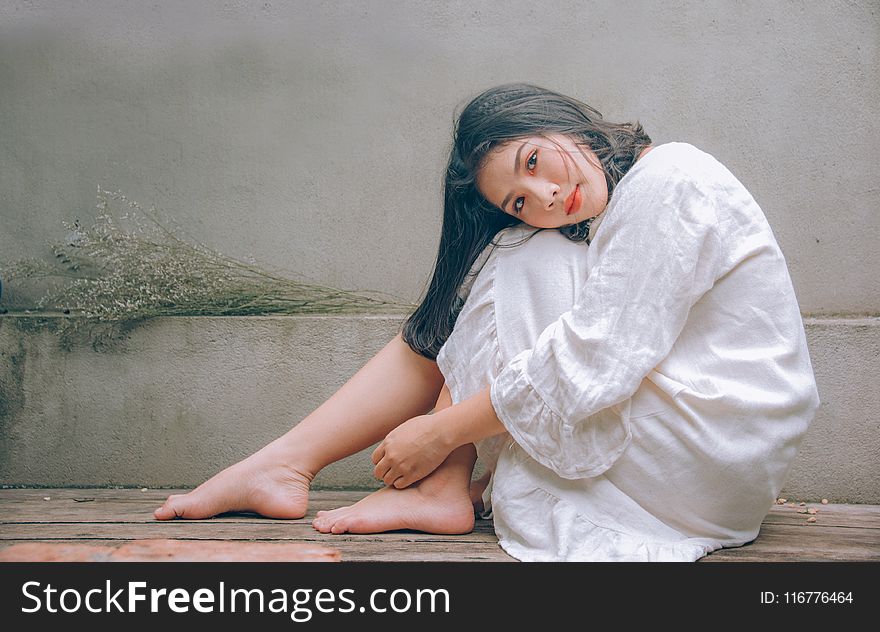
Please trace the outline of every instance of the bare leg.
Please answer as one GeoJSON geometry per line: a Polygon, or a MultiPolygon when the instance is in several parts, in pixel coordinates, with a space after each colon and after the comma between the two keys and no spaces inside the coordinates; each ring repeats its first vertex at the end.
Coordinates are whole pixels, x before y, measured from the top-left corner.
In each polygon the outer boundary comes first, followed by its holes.
{"type": "MultiPolygon", "coordinates": [[[[313,523],[314,528],[324,533],[373,532],[401,528],[409,528],[438,533],[462,532],[472,524],[474,509],[482,509],[482,494],[489,479],[483,478],[469,486],[474,454],[472,446],[464,446],[458,449],[434,472],[415,485],[404,489],[384,488],[353,505],[329,512],[320,512],[313,523]],[[454,511],[453,519],[448,518],[446,511],[454,511]]],[[[555,231],[544,231],[527,242],[530,246],[504,250],[505,264],[496,270],[497,277],[504,273],[518,282],[522,290],[511,295],[531,297],[524,308],[534,311],[529,320],[532,326],[513,327],[510,332],[509,349],[528,349],[534,346],[536,336],[571,306],[587,277],[582,265],[585,244],[572,242],[555,231]],[[546,274],[555,274],[558,264],[561,278],[559,283],[546,284],[546,274]]],[[[482,384],[496,376],[497,356],[486,354],[474,354],[477,359],[467,365],[473,379],[482,384]]],[[[454,327],[467,340],[485,330],[480,324],[480,313],[463,310],[454,327]]],[[[515,302],[498,300],[495,309],[505,310],[503,317],[514,323],[523,307],[515,302]]],[[[476,279],[471,293],[488,291],[489,284],[480,282],[481,276],[476,279]]],[[[523,234],[518,229],[509,234],[512,240],[519,239],[523,234]]],[[[499,311],[492,318],[502,318],[499,311]]],[[[498,250],[492,256],[501,256],[498,250]]]]}
{"type": "MultiPolygon", "coordinates": [[[[474,525],[474,508],[470,498],[469,485],[476,457],[476,450],[472,443],[455,449],[436,470],[420,481],[404,489],[385,487],[371,494],[355,504],[330,511],[319,511],[313,523],[314,528],[323,533],[374,533],[399,529],[410,529],[440,534],[457,534],[470,532],[474,525]]],[[[434,410],[441,410],[452,404],[448,389],[444,385],[434,410]]]]}
{"type": "Polygon", "coordinates": [[[443,383],[443,377],[435,362],[415,353],[398,334],[330,398],[287,433],[251,456],[219,473],[188,494],[170,496],[153,515],[160,520],[183,518],[199,519],[230,511],[251,511],[273,518],[299,518],[306,514],[309,486],[315,475],[325,466],[374,444],[407,419],[428,413],[436,402],[443,383]]]}

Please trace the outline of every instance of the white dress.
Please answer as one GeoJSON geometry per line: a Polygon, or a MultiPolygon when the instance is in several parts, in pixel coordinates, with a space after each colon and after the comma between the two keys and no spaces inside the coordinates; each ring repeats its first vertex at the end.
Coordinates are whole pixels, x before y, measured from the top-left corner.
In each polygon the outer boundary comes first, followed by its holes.
{"type": "Polygon", "coordinates": [[[800,313],[785,261],[761,209],[740,182],[711,156],[686,143],[669,143],[652,148],[619,182],[603,215],[594,223],[590,245],[570,241],[555,230],[539,231],[526,242],[512,247],[537,230],[522,224],[503,230],[478,259],[459,293],[467,299],[452,333],[436,357],[455,404],[491,385],[492,405],[508,432],[478,443],[478,454],[493,473],[485,498],[502,548],[523,561],[693,561],[719,548],[751,542],[782,486],[819,402],[800,313]]]}

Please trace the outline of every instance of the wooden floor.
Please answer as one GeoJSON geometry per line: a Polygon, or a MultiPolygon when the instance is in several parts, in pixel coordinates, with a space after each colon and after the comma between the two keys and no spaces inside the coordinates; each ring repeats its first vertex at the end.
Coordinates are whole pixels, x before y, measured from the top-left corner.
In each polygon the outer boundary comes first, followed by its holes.
{"type": "MultiPolygon", "coordinates": [[[[312,491],[309,513],[304,519],[289,521],[271,520],[245,514],[228,515],[210,520],[159,522],[152,519],[152,512],[173,490],[91,489],[2,489],[0,493],[0,550],[22,543],[74,543],[115,546],[130,541],[156,538],[183,541],[262,542],[308,543],[338,550],[343,561],[514,561],[499,547],[490,521],[478,520],[474,531],[468,535],[443,536],[401,531],[375,535],[323,535],[310,526],[316,511],[351,504],[364,496],[367,492],[343,491],[312,491]]],[[[764,521],[759,537],[753,543],[734,549],[723,549],[703,558],[703,562],[730,561],[880,561],[880,505],[809,504],[802,507],[797,502],[774,506],[764,521]],[[800,513],[810,508],[817,509],[815,523],[806,522],[812,514],[800,513]]]]}

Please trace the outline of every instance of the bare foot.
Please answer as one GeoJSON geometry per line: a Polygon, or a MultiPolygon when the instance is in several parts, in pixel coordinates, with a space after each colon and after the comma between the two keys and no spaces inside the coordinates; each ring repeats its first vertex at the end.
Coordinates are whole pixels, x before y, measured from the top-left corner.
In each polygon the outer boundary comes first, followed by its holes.
{"type": "Polygon", "coordinates": [[[159,520],[168,520],[176,518],[193,519],[204,519],[226,512],[251,511],[271,518],[294,519],[303,517],[307,510],[309,485],[314,476],[287,464],[288,454],[272,443],[244,460],[225,469],[189,493],[169,496],[163,505],[154,512],[154,517],[159,520]]]}
{"type": "Polygon", "coordinates": [[[491,472],[486,472],[481,478],[470,483],[469,493],[475,514],[481,514],[484,510],[484,505],[482,496],[490,480],[491,472]]]}
{"type": "Polygon", "coordinates": [[[474,525],[474,515],[467,488],[462,479],[452,480],[436,472],[404,489],[385,487],[371,494],[355,504],[330,511],[319,511],[313,522],[314,528],[323,533],[339,534],[348,532],[357,534],[374,533],[399,529],[409,529],[438,534],[462,534],[472,532],[474,525]]]}

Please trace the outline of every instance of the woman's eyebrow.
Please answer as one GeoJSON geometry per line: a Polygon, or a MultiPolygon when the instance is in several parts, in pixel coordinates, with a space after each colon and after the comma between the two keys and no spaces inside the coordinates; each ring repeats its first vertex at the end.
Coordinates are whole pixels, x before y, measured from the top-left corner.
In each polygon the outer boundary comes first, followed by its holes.
{"type": "MultiPolygon", "coordinates": [[[[514,169],[514,175],[518,175],[520,168],[520,160],[521,152],[526,143],[525,140],[517,150],[515,158],[514,169]]],[[[511,198],[513,194],[512,192],[506,196],[501,205],[501,210],[504,211],[511,198]]]]}

